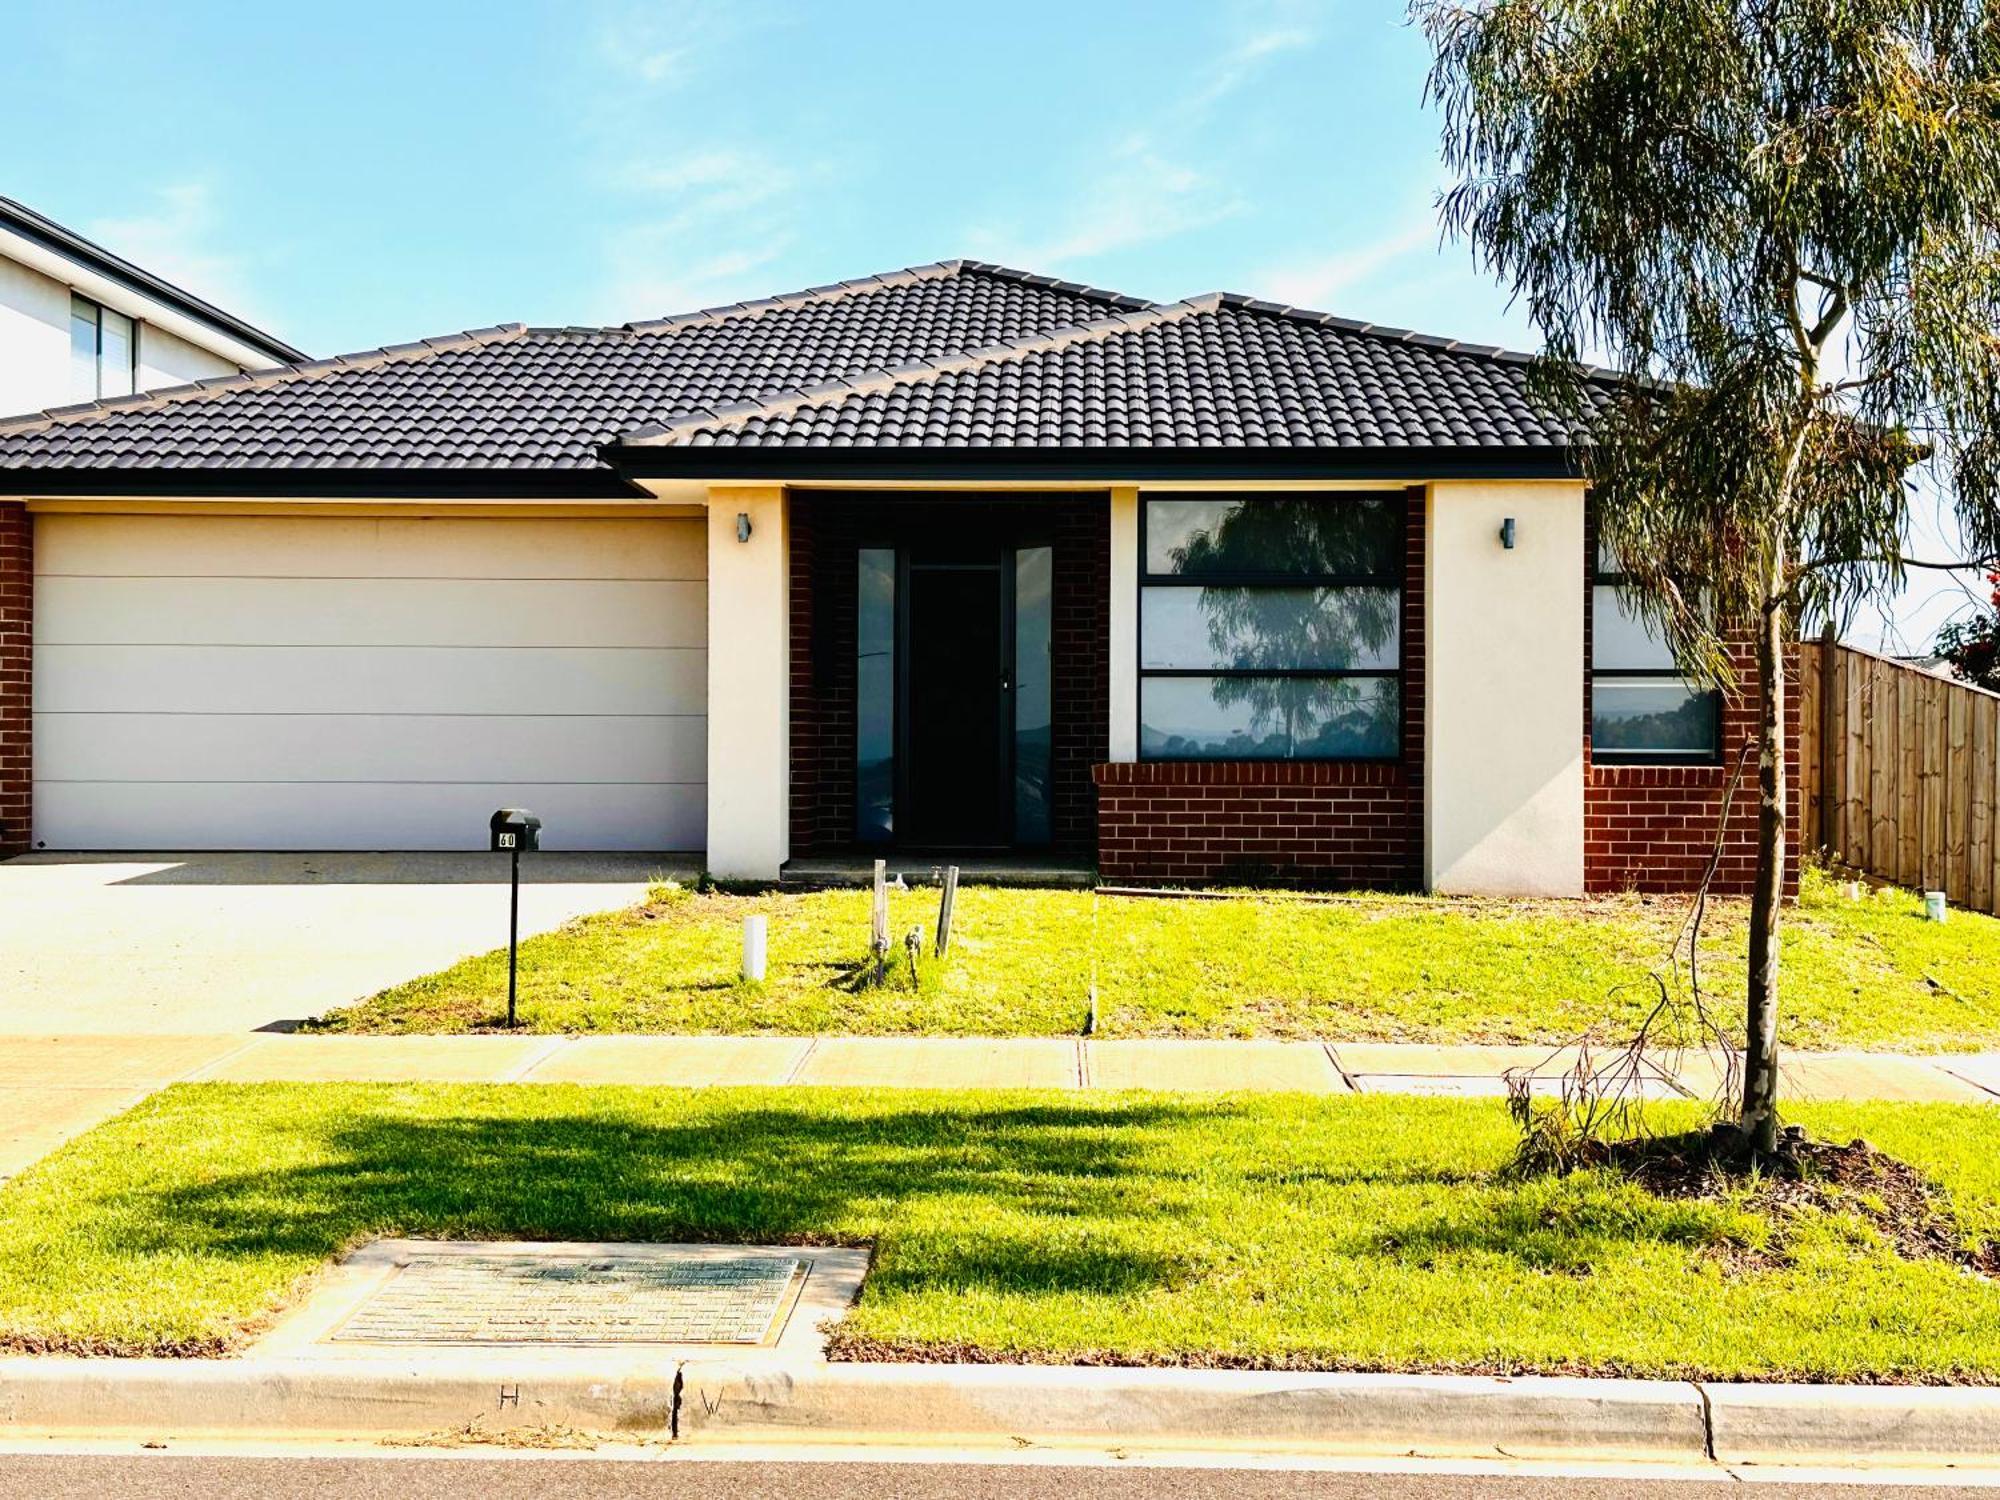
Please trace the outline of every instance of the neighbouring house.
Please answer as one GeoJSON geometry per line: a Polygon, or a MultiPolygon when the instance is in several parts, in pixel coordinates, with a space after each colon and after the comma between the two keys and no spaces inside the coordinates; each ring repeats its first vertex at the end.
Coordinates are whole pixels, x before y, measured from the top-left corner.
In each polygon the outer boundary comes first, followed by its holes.
{"type": "Polygon", "coordinates": [[[0,415],[100,399],[301,361],[305,354],[19,203],[0,196],[0,415]]]}
{"type": "MultiPolygon", "coordinates": [[[[973,262],[951,262],[611,329],[496,327],[0,422],[0,839],[13,849],[483,848],[491,808],[525,803],[544,817],[547,848],[697,850],[717,875],[770,880],[797,863],[890,851],[1042,851],[1121,881],[1264,881],[1532,894],[1687,887],[1702,868],[1751,705],[1691,688],[1621,605],[1616,570],[1596,557],[1573,435],[1529,400],[1525,357],[1223,294],[1164,305],[973,262]]],[[[1736,801],[1721,882],[1740,889],[1750,871],[1755,783],[1736,801]]]]}

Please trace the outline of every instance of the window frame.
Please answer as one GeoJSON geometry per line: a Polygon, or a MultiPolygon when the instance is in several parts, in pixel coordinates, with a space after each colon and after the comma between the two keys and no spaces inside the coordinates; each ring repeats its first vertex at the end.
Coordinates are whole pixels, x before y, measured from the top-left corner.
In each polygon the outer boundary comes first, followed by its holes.
{"type": "Polygon", "coordinates": [[[1590,555],[1590,584],[1587,603],[1591,619],[1590,647],[1584,664],[1590,688],[1589,725],[1592,763],[1622,766],[1720,766],[1724,760],[1721,690],[1710,687],[1701,693],[1716,700],[1715,739],[1710,750],[1686,751],[1602,748],[1597,739],[1597,690],[1600,679],[1642,679],[1677,682],[1693,690],[1693,680],[1675,664],[1665,667],[1600,667],[1596,660],[1598,613],[1596,605],[1598,588],[1629,589],[1630,574],[1605,568],[1602,544],[1596,544],[1590,555]]]}
{"type": "Polygon", "coordinates": [[[71,288],[71,309],[72,350],[74,354],[74,332],[80,309],[87,308],[94,314],[92,325],[94,331],[93,390],[87,395],[79,395],[78,400],[106,400],[139,393],[141,389],[139,378],[142,319],[119,311],[71,288]],[[105,335],[104,320],[107,313],[124,318],[130,330],[128,356],[128,389],[107,396],[105,392],[105,335]]]}
{"type": "Polygon", "coordinates": [[[1134,617],[1136,755],[1138,762],[1160,764],[1311,764],[1377,766],[1402,764],[1408,741],[1406,685],[1408,516],[1405,491],[1276,490],[1259,492],[1201,491],[1140,492],[1137,498],[1137,560],[1134,617]],[[1394,591],[1397,627],[1394,668],[1165,668],[1146,665],[1145,594],[1148,587],[1311,589],[1370,588],[1394,591]],[[1396,744],[1393,752],[1367,756],[1228,757],[1149,754],[1145,744],[1144,698],[1147,679],[1220,677],[1283,679],[1389,679],[1396,684],[1396,744]],[[1396,546],[1383,572],[1306,574],[1248,570],[1191,577],[1180,574],[1156,574],[1149,569],[1149,504],[1158,501],[1204,501],[1254,503],[1288,500],[1347,502],[1374,501],[1387,504],[1393,517],[1396,546]]]}

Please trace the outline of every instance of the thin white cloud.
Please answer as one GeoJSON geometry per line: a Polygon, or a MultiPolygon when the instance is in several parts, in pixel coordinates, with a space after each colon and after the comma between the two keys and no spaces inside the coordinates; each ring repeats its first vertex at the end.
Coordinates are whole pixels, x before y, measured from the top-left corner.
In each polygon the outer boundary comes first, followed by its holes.
{"type": "Polygon", "coordinates": [[[617,249],[605,295],[609,309],[604,315],[610,321],[638,321],[746,300],[770,293],[762,272],[790,248],[790,237],[770,240],[752,249],[727,250],[689,261],[680,257],[678,241],[641,229],[617,249]]]}
{"type": "Polygon", "coordinates": [[[627,4],[606,15],[595,29],[595,49],[601,63],[612,72],[652,90],[671,90],[683,87],[707,71],[721,50],[743,33],[765,23],[762,7],[742,0],[683,0],[670,6],[627,4]]]}
{"type": "Polygon", "coordinates": [[[1344,248],[1323,256],[1275,264],[1255,274],[1257,295],[1298,306],[1328,310],[1345,296],[1378,280],[1385,272],[1407,268],[1412,258],[1429,251],[1434,258],[1439,242],[1439,230],[1433,214],[1427,213],[1364,244],[1344,248]]]}
{"type": "Polygon", "coordinates": [[[1309,48],[1318,40],[1318,32],[1306,26],[1280,24],[1259,29],[1242,38],[1217,60],[1193,92],[1182,101],[1180,108],[1188,113],[1203,113],[1248,82],[1265,63],[1282,54],[1309,48]]]}
{"type": "Polygon", "coordinates": [[[639,320],[734,300],[770,290],[752,284],[753,275],[775,262],[797,239],[800,178],[817,175],[818,168],[784,163],[766,152],[740,146],[699,146],[675,157],[624,160],[606,170],[610,183],[633,203],[634,219],[605,234],[606,282],[599,296],[600,315],[612,321],[639,320]]]}
{"type": "Polygon", "coordinates": [[[1064,195],[1039,205],[1031,223],[980,224],[967,231],[966,242],[976,255],[1051,272],[1116,251],[1165,240],[1237,216],[1248,206],[1224,172],[1209,164],[1216,143],[1204,138],[1220,103],[1252,81],[1275,58],[1311,47],[1318,39],[1317,30],[1294,19],[1295,6],[1284,5],[1275,21],[1267,14],[1231,41],[1182,96],[1166,98],[1144,122],[1089,155],[1091,165],[1064,195]]]}
{"type": "Polygon", "coordinates": [[[1035,269],[1053,269],[1118,250],[1163,239],[1228,218],[1246,207],[1240,196],[1213,177],[1165,154],[1143,133],[1121,143],[1088,182],[1030,232],[1017,227],[980,226],[968,232],[967,242],[975,255],[1035,269]]]}
{"type": "Polygon", "coordinates": [[[133,263],[239,316],[252,316],[256,299],[250,290],[247,261],[239,251],[221,249],[219,216],[212,184],[203,178],[168,184],[154,191],[151,211],[93,220],[88,226],[90,236],[133,263]]]}
{"type": "Polygon", "coordinates": [[[822,171],[808,154],[736,135],[702,103],[713,86],[754,63],[748,45],[757,34],[787,18],[759,0],[678,0],[672,4],[621,4],[607,13],[586,40],[579,79],[583,103],[575,121],[583,168],[621,209],[607,216],[599,233],[600,278],[587,314],[611,322],[646,319],[767,292],[756,283],[800,236],[802,189],[822,171]]]}

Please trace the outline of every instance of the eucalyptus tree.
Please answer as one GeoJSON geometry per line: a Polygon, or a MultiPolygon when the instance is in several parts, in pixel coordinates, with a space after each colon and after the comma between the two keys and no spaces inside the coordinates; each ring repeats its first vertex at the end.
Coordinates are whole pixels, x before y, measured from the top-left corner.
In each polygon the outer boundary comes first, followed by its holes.
{"type": "Polygon", "coordinates": [[[1758,1152],[1776,1148],[1781,901],[1786,882],[1785,660],[1794,633],[1901,585],[1913,478],[1929,467],[1972,552],[1991,557],[2000,537],[2000,21],[1983,0],[1417,0],[1414,13],[1435,50],[1427,95],[1441,108],[1445,163],[1457,180],[1441,197],[1442,220],[1528,309],[1546,343],[1537,386],[1575,415],[1602,536],[1685,671],[1723,687],[1737,686],[1731,646],[1754,645],[1759,809],[1740,1125],[1758,1152]],[[1614,373],[1588,376],[1577,363],[1589,354],[1614,373]]]}

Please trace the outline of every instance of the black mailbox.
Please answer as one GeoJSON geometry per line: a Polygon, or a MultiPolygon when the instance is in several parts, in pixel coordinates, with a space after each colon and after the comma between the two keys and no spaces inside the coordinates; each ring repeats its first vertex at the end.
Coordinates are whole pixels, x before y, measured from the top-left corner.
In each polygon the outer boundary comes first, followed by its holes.
{"type": "Polygon", "coordinates": [[[540,818],[526,809],[504,808],[495,812],[490,819],[491,847],[492,851],[534,851],[539,849],[539,834],[542,824],[540,818]]]}

